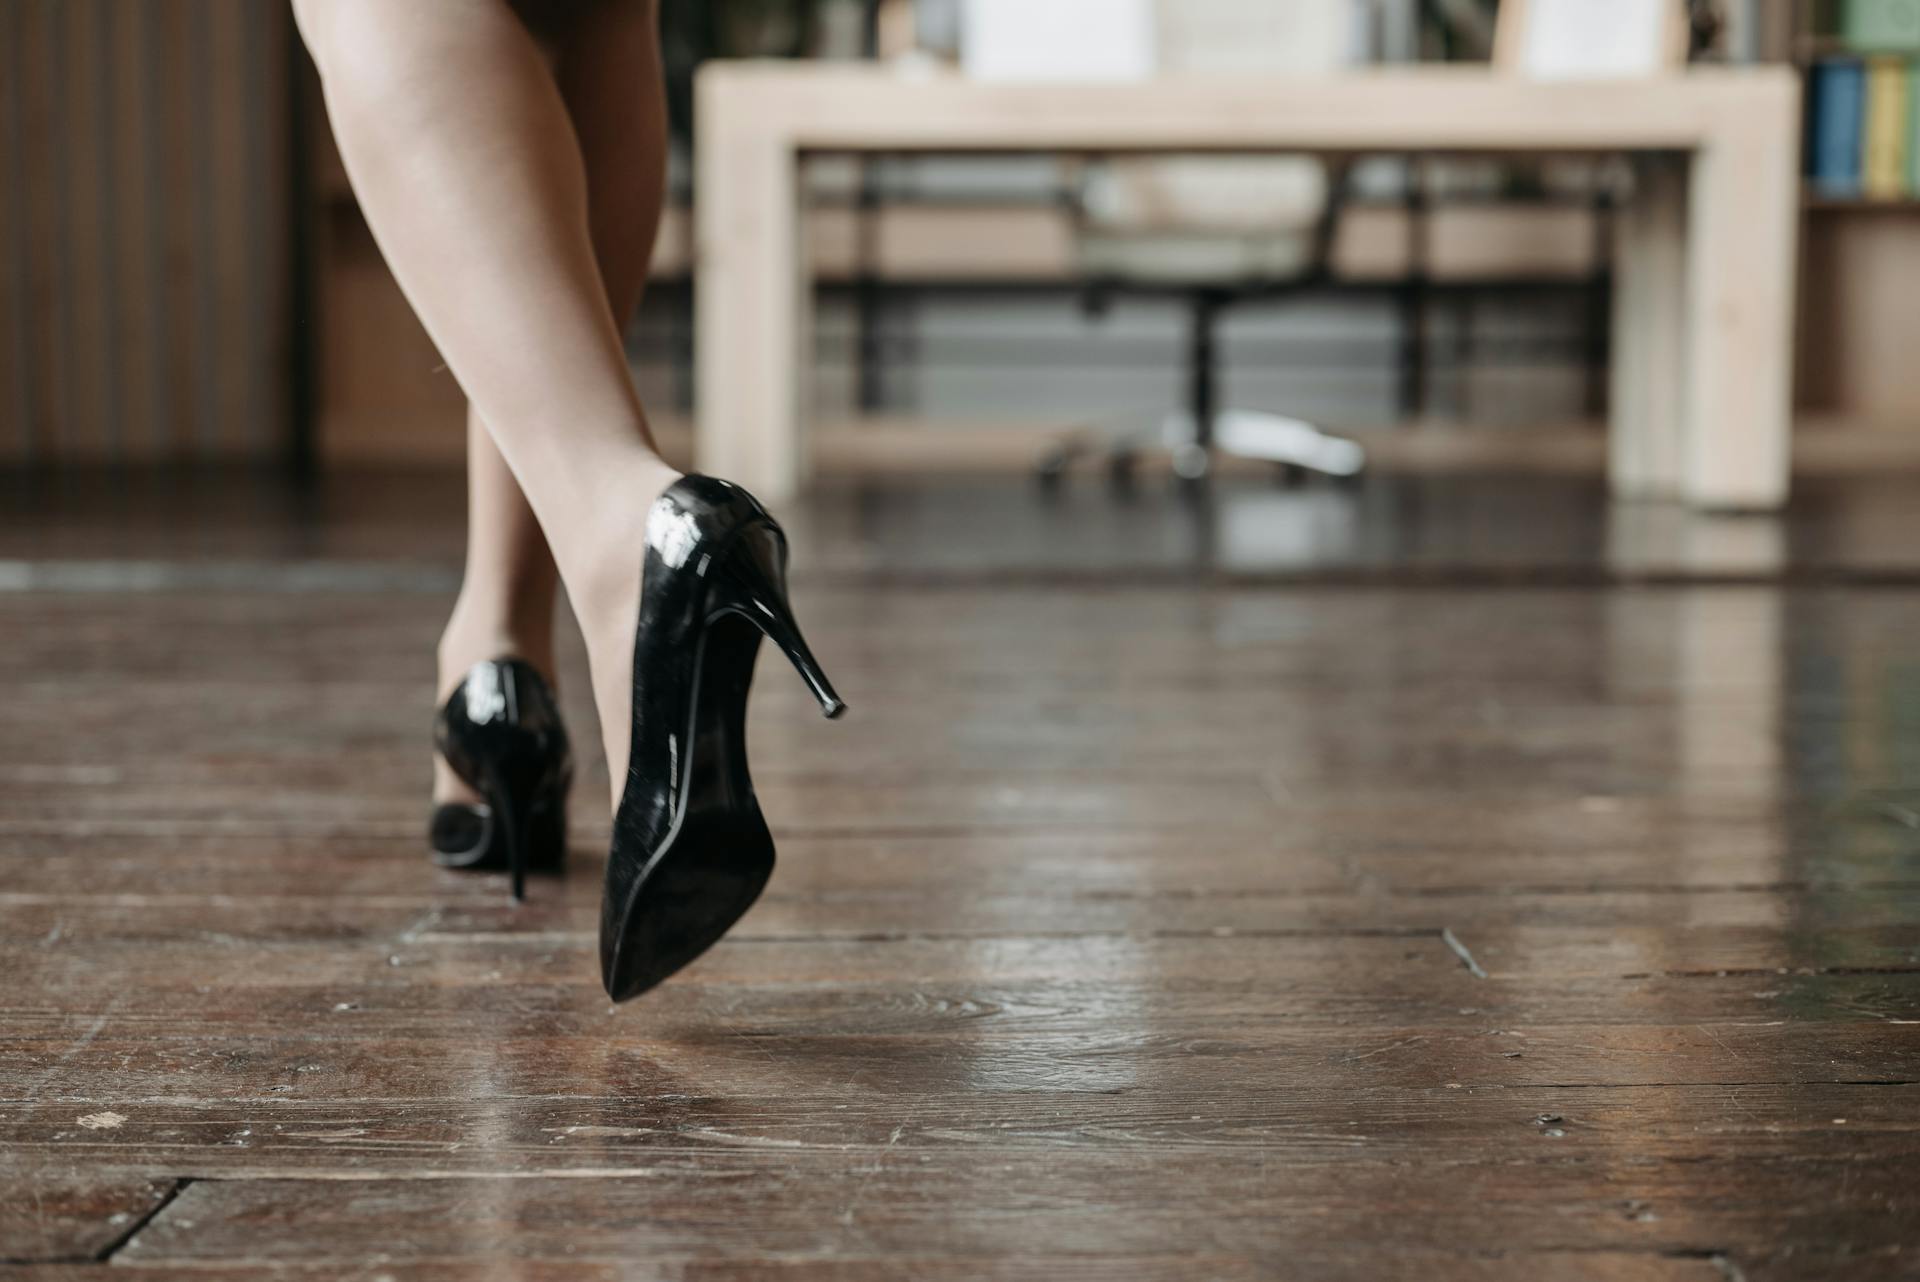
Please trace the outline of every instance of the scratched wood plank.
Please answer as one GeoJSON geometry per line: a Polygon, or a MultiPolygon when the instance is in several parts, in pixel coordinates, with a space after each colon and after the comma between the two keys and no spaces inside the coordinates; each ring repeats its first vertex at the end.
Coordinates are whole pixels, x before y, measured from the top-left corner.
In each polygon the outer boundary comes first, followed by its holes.
{"type": "Polygon", "coordinates": [[[119,1257],[130,1264],[293,1260],[338,1257],[349,1234],[366,1234],[398,1258],[744,1258],[841,1252],[990,1258],[1006,1254],[1163,1254],[1184,1249],[1246,1255],[1276,1267],[1297,1248],[1332,1239],[1365,1239],[1376,1248],[1551,1251],[1579,1247],[1700,1252],[1731,1240],[1769,1246],[1843,1244],[1856,1253],[1903,1246],[1912,1238],[1915,1193],[1900,1177],[1912,1159],[1812,1157],[1781,1163],[1706,1158],[1673,1163],[1642,1159],[1629,1147],[1588,1163],[1343,1163],[1277,1168],[1267,1155],[1212,1152],[1145,1167],[1132,1155],[1105,1152],[948,1154],[883,1150],[754,1152],[740,1150],[660,1160],[627,1176],[601,1179],[456,1177],[419,1180],[213,1180],[191,1184],[119,1257]],[[1820,1200],[1787,1196],[1807,1179],[1829,1190],[1820,1200]],[[1169,1179],[1179,1181],[1180,1201],[1169,1198],[1169,1179]]]}
{"type": "MultiPolygon", "coordinates": [[[[1776,967],[1803,973],[1910,965],[1915,902],[1905,891],[1848,891],[1816,896],[1777,891],[1653,894],[1411,896],[1331,891],[1296,895],[1255,889],[1121,890],[1023,894],[1013,885],[981,896],[964,910],[943,916],[941,895],[849,879],[847,890],[801,887],[769,891],[729,941],[1111,935],[1436,934],[1451,928],[1461,945],[1510,967],[1588,965],[1617,975],[1776,967]],[[1821,930],[1821,935],[1782,939],[1787,926],[1821,930]],[[1516,916],[1553,925],[1513,927],[1516,916]]],[[[15,924],[22,943],[45,953],[85,930],[105,942],[118,922],[136,922],[147,938],[175,923],[187,934],[203,927],[209,907],[245,911],[248,921],[284,923],[291,932],[457,941],[468,936],[553,939],[577,947],[597,932],[597,876],[536,880],[530,902],[511,905],[500,879],[364,865],[329,866],[294,885],[279,871],[261,870],[260,886],[223,893],[217,887],[229,866],[154,860],[141,866],[148,878],[164,865],[169,886],[204,878],[208,888],[185,887],[178,893],[144,893],[109,884],[99,897],[29,891],[0,895],[0,920],[15,924]]],[[[42,864],[22,863],[22,874],[45,870],[42,864]]]]}
{"type": "Polygon", "coordinates": [[[426,1160],[440,1173],[535,1175],[642,1169],[655,1160],[736,1149],[839,1151],[862,1148],[901,1154],[1108,1150],[1135,1153],[1142,1161],[1183,1160],[1213,1152],[1258,1152],[1287,1167],[1408,1162],[1438,1151],[1451,1162],[1596,1164],[1629,1152],[1642,1162],[1682,1162],[1714,1157],[1772,1163],[1842,1154],[1864,1160],[1920,1157],[1920,1085],[1669,1085],[1636,1087],[1316,1088],[1261,1083],[1223,1090],[1173,1089],[1153,1094],[1064,1091],[1003,1093],[986,1100],[960,1091],[909,1095],[825,1091],[806,1095],[719,1094],[716,1082],[700,1095],[594,1099],[573,1094],[475,1099],[442,1097],[312,1100],[290,1095],[231,1101],[125,1100],[96,1105],[58,1098],[0,1119],[8,1161],[21,1170],[127,1166],[147,1160],[203,1178],[287,1176],[361,1178],[417,1172],[426,1160]]]}
{"type": "MultiPolygon", "coordinates": [[[[1040,1276],[1071,1282],[1132,1282],[1199,1277],[1220,1282],[1255,1282],[1275,1276],[1273,1266],[1245,1257],[1198,1250],[1174,1255],[1017,1255],[955,1259],[920,1254],[879,1257],[847,1251],[828,1259],[780,1257],[745,1260],[647,1258],[642,1276],[662,1282],[889,1282],[904,1277],[936,1282],[1024,1282],[1040,1276]]],[[[1546,1276],[1561,1282],[1724,1282],[1726,1273],[1709,1254],[1671,1255],[1654,1252],[1531,1252],[1482,1255],[1319,1246],[1290,1253],[1287,1264],[1294,1274],[1334,1282],[1369,1282],[1396,1268],[1433,1282],[1532,1282],[1546,1276]]],[[[358,1261],[350,1257],[313,1261],[274,1261],[270,1276],[295,1282],[340,1282],[341,1277],[389,1277],[406,1282],[630,1282],[637,1274],[634,1260],[530,1259],[409,1260],[400,1268],[376,1256],[358,1261]]],[[[57,1266],[11,1268],[0,1264],[0,1277],[12,1282],[85,1282],[130,1276],[125,1268],[57,1266]]],[[[204,1264],[172,1265],[140,1262],[140,1282],[204,1282],[210,1273],[204,1264]]]]}
{"type": "Polygon", "coordinates": [[[918,994],[852,1014],[824,999],[777,1016],[765,997],[744,1013],[736,1000],[711,1000],[635,1025],[610,1012],[572,1013],[537,999],[473,1016],[361,1009],[365,994],[338,993],[336,999],[225,1026],[225,1010],[197,1025],[182,1016],[5,1016],[20,1032],[0,1045],[0,1068],[16,1104],[52,1098],[88,1106],[167,1098],[356,1100],[493,1095],[827,1092],[905,1097],[972,1091],[980,1098],[1031,1091],[1232,1092],[1251,1080],[1334,1081],[1352,1089],[1873,1083],[1892,1085],[1920,1080],[1920,1055],[1908,1030],[1879,1019],[1826,1023],[1781,1020],[1673,1025],[1526,1023],[1466,1006],[1451,1025],[1368,1021],[1264,1031],[1213,1023],[1197,1028],[1088,1019],[1062,1029],[1037,1028],[1032,1017],[952,994],[918,994]]]}
{"type": "Polygon", "coordinates": [[[137,1170],[107,1169],[96,1163],[79,1164],[57,1161],[50,1163],[12,1163],[0,1177],[0,1261],[16,1263],[89,1262],[113,1246],[161,1203],[173,1187],[173,1180],[137,1170]]]}
{"type": "MultiPolygon", "coordinates": [[[[991,866],[979,878],[995,888],[967,894],[954,868],[894,860],[888,881],[861,879],[854,865],[835,862],[850,874],[838,888],[825,870],[782,867],[775,882],[730,940],[1109,934],[1132,935],[1263,932],[1435,932],[1450,927],[1464,940],[1484,938],[1479,929],[1520,920],[1560,923],[1566,930],[1648,930],[1895,928],[1920,920],[1920,891],[1886,889],[1653,892],[1401,894],[1304,889],[1297,894],[1248,886],[1128,887],[1117,869],[1110,889],[1091,873],[1077,890],[994,881],[991,866]],[[903,883],[918,866],[927,868],[926,886],[903,883]]],[[[435,934],[591,936],[597,928],[597,866],[577,867],[568,879],[537,878],[529,905],[511,906],[500,877],[457,875],[429,869],[410,846],[403,852],[385,846],[376,857],[316,860],[300,865],[312,871],[292,880],[271,862],[205,861],[194,855],[103,856],[87,873],[118,911],[216,903],[230,910],[271,915],[318,903],[334,914],[364,907],[367,922],[407,912],[406,927],[430,925],[435,934]]],[[[57,942],[67,910],[95,908],[99,900],[59,889],[73,874],[50,861],[23,859],[7,866],[15,893],[0,895],[0,912],[29,906],[57,942]]]]}
{"type": "MultiPolygon", "coordinates": [[[[1750,807],[1664,807],[1566,796],[1549,800],[1500,794],[1496,804],[1395,784],[1369,805],[1361,799],[1257,799],[1241,779],[1198,788],[1200,797],[1246,803],[1245,811],[1208,817],[1209,836],[1243,851],[1257,849],[1365,860],[1383,878],[1416,884],[1505,885],[1512,875],[1535,885],[1723,885],[1831,880],[1916,881],[1913,831],[1879,819],[1830,815],[1811,807],[1798,815],[1750,807]],[[1599,805],[1622,815],[1595,817],[1599,805]]],[[[105,829],[124,837],[235,833],[292,838],[312,829],[311,813],[324,814],[335,836],[411,836],[421,825],[425,772],[418,726],[412,718],[393,737],[406,741],[364,763],[345,759],[347,729],[337,750],[308,749],[260,760],[260,737],[281,732],[268,725],[232,745],[236,756],[159,766],[76,752],[69,761],[50,754],[6,768],[1,850],[105,829]],[[230,814],[176,795],[182,788],[207,791],[232,808],[230,814]],[[276,808],[260,796],[266,788],[280,788],[286,799],[276,808]]],[[[1093,839],[1133,832],[1178,845],[1183,828],[1171,821],[1074,822],[1072,814],[1103,788],[1120,791],[1135,780],[1096,773],[1028,775],[959,771],[945,786],[946,798],[922,814],[911,806],[944,790],[937,779],[880,776],[873,785],[874,808],[856,812],[860,784],[851,777],[834,777],[820,796],[822,777],[758,764],[755,776],[774,827],[796,840],[817,834],[847,840],[884,834],[898,840],[977,836],[1021,840],[1084,834],[1093,839]]],[[[605,831],[596,793],[576,784],[574,811],[584,849],[605,831]]],[[[1150,798],[1173,790],[1170,784],[1140,789],[1150,798]]],[[[110,725],[102,721],[99,742],[111,741],[110,725]]]]}
{"type": "MultiPolygon", "coordinates": [[[[1343,950],[1277,985],[1208,981],[1169,961],[1168,986],[1157,983],[1156,958],[1178,954],[1119,937],[1103,940],[1105,961],[1067,977],[925,973],[875,981],[834,959],[880,949],[853,938],[802,967],[808,977],[767,977],[798,950],[745,940],[707,957],[672,991],[636,1010],[627,1022],[641,1035],[697,1028],[724,1014],[726,1036],[945,1036],[963,1032],[970,1039],[1109,1038],[1116,1044],[1157,1033],[1184,1038],[1230,1028],[1236,1044],[1261,1047],[1319,1034],[1368,1041],[1374,1029],[1577,1028],[1684,1038],[1691,1027],[1740,1036],[1776,1029],[1781,1037],[1843,1037],[1848,1025],[1880,1029],[1890,1055],[1910,1045],[1920,980],[1908,973],[1667,975],[1622,980],[1472,981],[1431,939],[1390,939],[1377,951],[1343,950]],[[1395,970],[1371,976],[1358,959],[1391,953],[1395,970]]],[[[113,967],[96,967],[88,981],[20,992],[0,1006],[6,1024],[0,1052],[15,1042],[58,1040],[84,1029],[112,1041],[270,1037],[290,1022],[303,1029],[325,1016],[326,1038],[459,1038],[483,1031],[499,1037],[618,1035],[623,1026],[606,1004],[587,961],[557,946],[534,956],[538,972],[510,978],[499,953],[477,947],[470,967],[437,970],[419,950],[394,952],[343,944],[301,950],[338,979],[262,979],[252,950],[240,945],[209,951],[218,964],[150,988],[125,982],[138,950],[113,967]],[[353,954],[324,964],[329,951],[353,954]]],[[[1031,958],[1046,956],[1014,940],[939,941],[1031,958]]],[[[1233,953],[1220,953],[1222,966],[1245,974],[1233,953]]]]}
{"type": "MultiPolygon", "coordinates": [[[[1067,930],[1004,937],[777,935],[755,930],[750,920],[694,972],[704,984],[768,985],[960,982],[996,986],[1095,980],[1131,985],[1144,973],[1193,986],[1183,996],[1203,1018],[1218,1000],[1237,1004],[1249,984],[1288,1013],[1288,994],[1333,991],[1344,976],[1367,972],[1376,998],[1413,1002],[1448,999],[1476,989],[1472,979],[1495,980],[1484,992],[1492,1001],[1524,1000],[1549,987],[1577,1010],[1637,991],[1634,980],[1688,977],[1886,977],[1893,995],[1920,981],[1920,926],[1829,927],[1813,939],[1783,934],[1776,926],[1478,927],[1465,935],[1440,926],[1166,931],[1156,934],[1083,934],[1067,930]]],[[[311,898],[254,901],[245,920],[220,920],[218,900],[31,900],[0,903],[0,926],[15,943],[0,945],[0,955],[16,976],[67,998],[194,987],[209,976],[235,988],[355,984],[382,986],[402,967],[413,984],[440,987],[562,984],[571,970],[590,981],[594,927],[576,913],[504,911],[490,921],[448,924],[434,907],[311,898]]]]}
{"type": "MultiPolygon", "coordinates": [[[[1249,780],[1217,780],[1189,788],[1183,779],[1142,786],[1125,777],[961,774],[948,782],[879,778],[864,808],[858,783],[838,778],[824,792],[819,781],[770,768],[756,770],[767,812],[786,845],[786,869],[809,867],[841,846],[885,839],[889,849],[1006,860],[1011,851],[1052,848],[1057,863],[1074,841],[1158,843],[1146,861],[1165,883],[1183,865],[1160,855],[1191,851],[1197,874],[1237,854],[1254,870],[1311,889],[1331,876],[1388,889],[1628,889],[1920,883],[1920,847],[1910,831],[1883,820],[1714,812],[1596,822],[1578,797],[1549,802],[1504,798],[1497,804],[1387,795],[1376,806],[1271,801],[1249,780]],[[1187,828],[1143,807],[1177,793],[1184,797],[1174,814],[1206,814],[1207,843],[1182,841],[1187,828]],[[1107,794],[1134,796],[1111,810],[1128,822],[1099,819],[1107,794]],[[1426,823],[1444,826],[1423,841],[1426,823]]],[[[341,752],[315,753],[307,766],[245,758],[259,748],[236,742],[234,762],[218,757],[161,771],[122,767],[99,756],[16,764],[0,787],[0,860],[15,852],[41,857],[60,843],[88,837],[176,839],[250,836],[272,845],[314,835],[346,839],[392,838],[403,867],[418,853],[426,775],[420,748],[410,733],[411,748],[388,755],[373,793],[361,793],[363,768],[342,766],[341,752]]],[[[596,795],[583,780],[575,794],[576,848],[591,859],[605,838],[596,795]]]]}
{"type": "MultiPolygon", "coordinates": [[[[1273,911],[1311,916],[1334,899],[1372,903],[1388,914],[1513,916],[1520,905],[1572,924],[1620,908],[1635,922],[1721,921],[1741,904],[1768,921],[1898,921],[1920,891],[1920,880],[1900,880],[1920,843],[1892,824],[1835,823],[1791,844],[1768,842],[1763,831],[1721,832],[1710,842],[1668,831],[1614,848],[1558,850],[1547,835],[1532,845],[1470,850],[1457,841],[1424,851],[1402,836],[1391,848],[1328,834],[1341,853],[1272,833],[1237,833],[1194,845],[1172,832],[1029,828],[871,833],[794,831],[782,825],[780,868],[768,891],[770,898],[891,899],[905,910],[946,910],[956,923],[1019,907],[1013,895],[1053,903],[1215,897],[1223,914],[1242,910],[1228,895],[1254,892],[1273,911]]],[[[9,893],[120,896],[293,895],[425,898],[466,907],[502,903],[499,879],[445,875],[430,868],[420,848],[422,806],[411,790],[389,802],[391,819],[350,818],[347,832],[327,825],[255,824],[224,818],[205,823],[91,819],[31,826],[0,817],[0,856],[9,893]]],[[[532,908],[541,912],[554,896],[588,910],[597,891],[604,836],[577,800],[572,876],[545,883],[532,908]]],[[[15,768],[21,788],[66,775],[110,787],[117,770],[97,763],[15,768]]]]}
{"type": "MultiPolygon", "coordinates": [[[[1034,674],[1030,687],[994,685],[979,691],[914,690],[910,671],[883,683],[868,669],[860,679],[876,698],[854,712],[876,729],[856,739],[834,764],[845,771],[902,766],[884,747],[894,734],[925,743],[915,768],[1190,768],[1195,752],[1219,753],[1218,767],[1254,769],[1280,782],[1352,787],[1342,761],[1361,757],[1414,787],[1485,779],[1477,773],[1529,757],[1528,774],[1514,780],[1516,791],[1535,795],[1555,787],[1661,795],[1673,792],[1679,781],[1660,770],[1675,757],[1674,728],[1681,711],[1673,702],[1518,702],[1480,686],[1386,698],[1377,692],[1326,689],[1315,676],[1246,678],[1260,685],[1236,695],[1229,687],[1195,693],[1168,680],[1124,690],[1099,688],[1048,696],[1042,691],[1072,682],[1066,667],[1034,674]],[[1384,746],[1364,727],[1392,714],[1418,717],[1384,746]]],[[[391,661],[377,669],[313,674],[328,696],[326,706],[314,706],[312,686],[275,685],[269,659],[258,656],[206,674],[169,667],[121,696],[135,709],[154,716],[179,711],[195,691],[216,697],[246,692],[250,717],[313,717],[316,734],[360,708],[368,726],[400,727],[430,700],[430,672],[405,644],[433,631],[423,626],[395,639],[391,661]]],[[[21,717],[50,722],[63,702],[81,716],[103,706],[113,686],[100,679],[41,667],[18,706],[21,717]]],[[[804,694],[776,680],[757,693],[758,731],[776,761],[816,727],[786,717],[804,711],[804,694]]],[[[1761,781],[1738,777],[1741,760],[1729,743],[1725,758],[1690,761],[1688,784],[1726,797],[1757,796],[1761,781]]],[[[1759,726],[1777,707],[1765,698],[1725,697],[1717,707],[1728,727],[1759,726]]],[[[83,632],[93,621],[34,615],[83,632]]],[[[1827,719],[1797,716],[1795,725],[1817,732],[1827,719]]],[[[154,666],[155,656],[126,655],[133,666],[154,666]]],[[[121,660],[119,647],[100,646],[102,656],[121,660]]]]}

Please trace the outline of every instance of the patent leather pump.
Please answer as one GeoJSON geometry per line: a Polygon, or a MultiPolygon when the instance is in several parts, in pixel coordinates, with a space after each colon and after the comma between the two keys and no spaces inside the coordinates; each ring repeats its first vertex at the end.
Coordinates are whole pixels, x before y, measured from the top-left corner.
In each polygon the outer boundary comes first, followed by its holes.
{"type": "Polygon", "coordinates": [[[564,863],[567,833],[566,798],[573,774],[569,742],[552,689],[532,666],[515,658],[475,663],[435,718],[435,745],[451,768],[483,797],[481,804],[444,803],[435,808],[428,833],[436,862],[448,868],[509,871],[515,900],[522,899],[528,870],[555,871],[564,863]]]}
{"type": "Polygon", "coordinates": [[[769,637],[795,666],[829,719],[845,708],[808,649],[789,608],[785,583],[788,548],[783,530],[747,492],[725,481],[690,474],[667,488],[649,511],[633,669],[633,698],[629,766],[614,821],[599,935],[603,982],[615,1001],[638,996],[687,964],[716,942],[753,904],[774,868],[774,846],[749,776],[744,733],[747,697],[760,641],[769,637]]]}

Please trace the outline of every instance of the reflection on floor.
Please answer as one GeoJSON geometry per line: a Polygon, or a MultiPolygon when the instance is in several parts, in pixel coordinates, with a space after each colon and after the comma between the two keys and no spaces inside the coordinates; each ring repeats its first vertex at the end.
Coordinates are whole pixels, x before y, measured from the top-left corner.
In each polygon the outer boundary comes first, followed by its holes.
{"type": "Polygon", "coordinates": [[[1091,478],[1051,495],[1005,480],[864,486],[828,492],[807,506],[796,523],[816,547],[821,571],[846,575],[1058,579],[1105,583],[1117,576],[1167,582],[1467,582],[1770,581],[1778,578],[1920,582],[1914,513],[1920,510],[1920,478],[1806,485],[1785,516],[1700,514],[1672,504],[1611,504],[1598,482],[1560,478],[1379,477],[1351,489],[1327,482],[1291,488],[1239,477],[1196,492],[1165,483],[1118,490],[1091,478]]]}
{"type": "MultiPolygon", "coordinates": [[[[1753,581],[1920,582],[1920,472],[1802,479],[1790,509],[1780,516],[1699,514],[1671,504],[1611,504],[1597,478],[1556,475],[1374,477],[1355,487],[1315,482],[1291,488],[1243,474],[1194,491],[1152,477],[1120,490],[1096,476],[1076,477],[1054,494],[1017,477],[840,479],[779,512],[796,538],[796,573],[814,581],[871,582],[876,576],[917,581],[1242,582],[1516,582],[1753,581]]],[[[213,473],[167,477],[88,474],[51,479],[0,475],[0,588],[40,581],[82,587],[117,562],[102,584],[125,578],[128,562],[176,578],[196,562],[200,580],[251,565],[302,566],[297,583],[362,582],[440,589],[458,569],[464,496],[457,474],[435,471],[338,474],[309,489],[295,489],[272,477],[213,473]]]]}
{"type": "MultiPolygon", "coordinates": [[[[1734,523],[1711,563],[1691,563],[1696,518],[1651,514],[1635,563],[1617,562],[1616,513],[1584,487],[1457,480],[1322,492],[1231,486],[1209,509],[1148,488],[1124,505],[1089,483],[1052,501],[1003,481],[830,490],[794,509],[801,613],[854,710],[827,726],[785,670],[765,664],[751,710],[756,780],[782,850],[773,885],[734,937],[638,1005],[609,1009],[593,966],[606,776],[590,759],[576,788],[573,865],[514,908],[500,878],[435,871],[422,854],[430,653],[460,551],[458,483],[361,478],[304,500],[227,481],[38,492],[0,508],[0,683],[9,697],[0,751],[0,955],[11,975],[0,1018],[0,1255],[25,1278],[84,1278],[138,1264],[156,1276],[841,1278],[1867,1278],[1910,1273],[1920,1234],[1920,586],[1912,517],[1892,485],[1806,498],[1786,520],[1734,523]],[[1796,583],[1754,581],[1760,543],[1796,583]]],[[[577,743],[597,744],[577,642],[560,674],[577,743]]]]}

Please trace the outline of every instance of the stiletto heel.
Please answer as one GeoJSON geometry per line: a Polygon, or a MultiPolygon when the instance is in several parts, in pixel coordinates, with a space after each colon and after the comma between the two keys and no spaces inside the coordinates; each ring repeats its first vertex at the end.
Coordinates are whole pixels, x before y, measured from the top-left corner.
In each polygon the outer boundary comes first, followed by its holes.
{"type": "Polygon", "coordinates": [[[510,875],[510,893],[515,902],[524,902],[527,858],[531,835],[528,827],[531,807],[522,808],[514,790],[503,783],[496,775],[486,790],[504,845],[507,869],[510,875]]]}
{"type": "Polygon", "coordinates": [[[791,613],[785,583],[786,542],[782,531],[769,520],[768,527],[742,532],[729,555],[721,560],[715,587],[715,600],[750,621],[759,631],[778,646],[808,686],[826,718],[835,720],[847,709],[813,655],[791,613]]]}
{"type": "Polygon", "coordinates": [[[775,849],[753,788],[746,757],[745,714],[753,668],[762,636],[772,639],[800,672],[827,717],[838,717],[845,707],[805,642],[788,603],[785,585],[787,540],[774,519],[744,489],[713,478],[688,475],[667,488],[649,512],[633,666],[633,709],[628,770],[614,819],[599,937],[603,982],[615,1001],[638,996],[705,952],[748,910],[771,876],[775,849]]]}
{"type": "Polygon", "coordinates": [[[448,867],[510,872],[515,901],[524,899],[525,874],[531,869],[549,871],[561,868],[566,854],[566,799],[572,772],[569,743],[551,690],[533,667],[517,659],[476,663],[450,697],[434,721],[436,746],[453,770],[483,796],[480,806],[445,804],[435,809],[430,834],[436,862],[448,867]]]}

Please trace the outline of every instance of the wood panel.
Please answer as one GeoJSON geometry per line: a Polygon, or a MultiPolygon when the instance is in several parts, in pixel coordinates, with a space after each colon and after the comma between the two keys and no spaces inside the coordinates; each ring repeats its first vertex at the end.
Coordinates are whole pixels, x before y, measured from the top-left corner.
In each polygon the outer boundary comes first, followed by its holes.
{"type": "Polygon", "coordinates": [[[0,406],[0,463],[135,461],[272,457],[282,449],[286,394],[284,289],[287,224],[283,68],[289,20],[285,6],[244,0],[0,0],[0,260],[0,370],[8,393],[0,406]]]}
{"type": "Polygon", "coordinates": [[[1866,208],[1812,211],[1805,234],[1807,298],[1801,312],[1802,353],[1800,366],[1809,382],[1805,402],[1815,408],[1889,428],[1910,430],[1920,422],[1920,396],[1906,370],[1904,335],[1912,333],[1920,318],[1912,291],[1900,287],[1920,266],[1920,225],[1908,207],[1881,210],[1866,208]]]}

